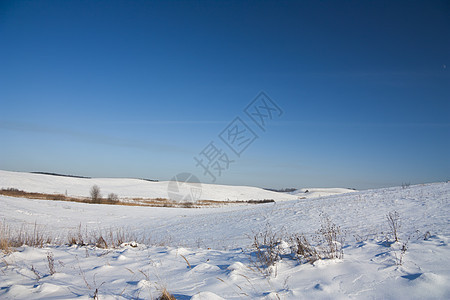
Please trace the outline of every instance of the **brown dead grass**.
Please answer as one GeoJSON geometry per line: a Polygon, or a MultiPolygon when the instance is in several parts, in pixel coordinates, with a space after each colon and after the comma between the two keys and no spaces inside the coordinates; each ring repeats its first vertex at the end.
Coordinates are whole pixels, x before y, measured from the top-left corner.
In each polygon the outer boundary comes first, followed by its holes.
{"type": "Polygon", "coordinates": [[[7,189],[0,189],[0,195],[3,195],[13,197],[32,199],[43,200],[67,201],[74,202],[93,204],[121,205],[128,206],[153,206],[152,203],[158,203],[164,201],[170,201],[167,199],[158,199],[157,202],[153,202],[157,199],[144,200],[141,198],[131,199],[135,202],[121,201],[113,201],[106,199],[101,199],[100,203],[96,202],[94,203],[91,198],[85,197],[74,197],[66,196],[62,194],[50,194],[44,193],[28,192],[21,190],[11,188],[7,189]]]}
{"type": "Polygon", "coordinates": [[[74,246],[93,246],[104,249],[112,249],[117,248],[124,244],[128,245],[132,247],[136,247],[140,244],[151,245],[152,241],[149,236],[139,235],[127,228],[90,229],[86,226],[83,228],[81,224],[75,229],[66,233],[57,234],[48,232],[44,226],[36,223],[32,224],[25,223],[18,227],[13,227],[3,221],[0,221],[0,251],[7,254],[12,252],[24,245],[31,247],[42,248],[48,245],[52,245],[59,246],[63,245],[74,246]]]}
{"type": "Polygon", "coordinates": [[[161,295],[156,299],[159,300],[176,300],[176,298],[169,292],[168,292],[166,288],[163,288],[161,292],[161,295]]]}
{"type": "Polygon", "coordinates": [[[42,247],[47,244],[51,244],[54,240],[54,238],[45,232],[44,228],[36,223],[32,226],[21,226],[20,228],[13,230],[9,225],[5,223],[0,221],[0,251],[7,253],[12,252],[14,248],[19,247],[23,245],[34,247],[42,247]]]}

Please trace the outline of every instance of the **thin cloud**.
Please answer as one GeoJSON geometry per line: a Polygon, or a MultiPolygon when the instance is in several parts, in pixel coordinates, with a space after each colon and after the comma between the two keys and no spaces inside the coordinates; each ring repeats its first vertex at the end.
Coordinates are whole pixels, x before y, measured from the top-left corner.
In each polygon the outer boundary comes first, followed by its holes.
{"type": "Polygon", "coordinates": [[[230,121],[226,121],[200,120],[141,120],[125,121],[124,120],[120,121],[106,122],[109,124],[142,124],[163,125],[178,125],[176,124],[185,125],[190,125],[188,124],[197,125],[220,124],[225,124],[230,123],[230,121]]]}
{"type": "Polygon", "coordinates": [[[273,121],[270,125],[279,126],[288,126],[295,125],[312,126],[333,127],[337,126],[350,127],[416,127],[414,128],[423,127],[428,127],[432,128],[439,127],[450,127],[450,123],[441,123],[431,122],[425,123],[403,122],[326,122],[304,121],[273,121]]]}
{"type": "Polygon", "coordinates": [[[0,121],[0,129],[7,130],[48,134],[53,135],[68,136],[91,143],[101,144],[122,147],[136,148],[147,151],[173,152],[184,153],[192,153],[184,148],[174,145],[155,143],[151,143],[116,137],[98,134],[95,134],[83,132],[79,132],[67,129],[50,127],[41,125],[22,122],[0,121]]]}

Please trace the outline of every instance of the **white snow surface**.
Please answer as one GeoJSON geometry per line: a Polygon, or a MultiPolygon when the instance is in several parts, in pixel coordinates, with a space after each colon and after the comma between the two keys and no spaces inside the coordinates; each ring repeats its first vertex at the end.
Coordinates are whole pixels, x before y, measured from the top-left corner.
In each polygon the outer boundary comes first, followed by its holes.
{"type": "MultiPolygon", "coordinates": [[[[50,194],[65,194],[69,196],[80,197],[88,197],[90,190],[93,185],[99,186],[103,195],[107,195],[110,193],[116,193],[121,199],[132,198],[171,198],[168,192],[169,181],[152,182],[140,179],[120,178],[79,178],[39,174],[7,171],[0,170],[0,188],[14,188],[28,192],[34,192],[50,194]]],[[[297,199],[297,196],[284,193],[280,193],[266,190],[259,187],[222,185],[201,183],[201,196],[196,200],[236,201],[259,200],[271,199],[277,201],[281,201],[297,199]]]]}
{"type": "Polygon", "coordinates": [[[100,299],[156,299],[164,287],[178,299],[450,299],[450,247],[450,183],[435,183],[355,192],[312,199],[298,199],[258,205],[228,206],[217,208],[163,208],[104,205],[28,199],[0,196],[0,221],[13,229],[38,227],[41,231],[58,237],[63,241],[80,226],[85,230],[106,231],[117,228],[148,238],[151,242],[132,247],[127,243],[115,249],[102,249],[90,246],[47,245],[43,248],[19,247],[16,252],[0,254],[0,299],[89,299],[96,295],[100,299]],[[268,228],[275,232],[314,234],[323,222],[325,214],[346,233],[343,259],[318,260],[313,264],[302,264],[287,256],[275,264],[275,273],[267,277],[255,268],[251,258],[251,236],[268,228]],[[389,230],[386,215],[394,210],[400,215],[399,243],[386,243],[386,237],[389,230]],[[55,272],[51,275],[47,255],[53,255],[55,272]],[[401,266],[397,263],[404,243],[407,247],[401,266]]]}
{"type": "Polygon", "coordinates": [[[297,196],[300,198],[310,199],[311,198],[321,197],[340,194],[356,192],[352,189],[342,188],[303,188],[292,192],[290,194],[297,196]]]}

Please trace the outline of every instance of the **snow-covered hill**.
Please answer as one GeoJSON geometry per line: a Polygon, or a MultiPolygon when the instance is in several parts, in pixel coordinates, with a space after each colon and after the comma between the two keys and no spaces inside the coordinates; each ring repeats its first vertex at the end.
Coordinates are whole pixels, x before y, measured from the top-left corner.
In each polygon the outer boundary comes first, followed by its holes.
{"type": "MultiPolygon", "coordinates": [[[[121,178],[78,178],[38,174],[18,172],[0,171],[0,188],[15,188],[29,192],[33,192],[51,194],[65,194],[69,196],[80,197],[88,197],[90,189],[94,185],[99,186],[103,194],[115,193],[121,198],[174,198],[168,191],[169,181],[153,182],[139,179],[121,178]]],[[[257,200],[272,199],[276,201],[281,201],[297,199],[296,196],[283,193],[279,193],[265,190],[261,188],[246,186],[232,186],[212,184],[201,184],[201,192],[200,197],[196,200],[238,201],[257,200]]],[[[176,197],[171,200],[178,200],[176,197]]]]}
{"type": "Polygon", "coordinates": [[[104,234],[119,231],[139,240],[146,240],[149,244],[136,247],[124,245],[116,249],[102,249],[91,246],[48,246],[38,249],[19,247],[16,253],[0,255],[0,299],[87,299],[96,295],[101,299],[155,299],[164,286],[179,299],[419,299],[450,299],[450,246],[450,183],[435,183],[355,192],[310,199],[299,199],[253,206],[231,206],[194,209],[117,206],[15,198],[0,195],[0,221],[12,230],[33,231],[36,225],[41,233],[53,237],[55,242],[66,244],[67,236],[95,232],[104,234]],[[303,233],[313,241],[327,216],[345,232],[344,259],[319,260],[312,264],[302,264],[286,255],[276,265],[276,274],[267,276],[255,268],[251,237],[268,229],[284,237],[296,233],[303,233]],[[398,213],[400,225],[398,229],[399,242],[393,243],[386,215],[394,211],[398,213]],[[49,268],[49,254],[54,260],[54,274],[49,268]]]}
{"type": "MultiPolygon", "coordinates": [[[[79,178],[7,171],[0,170],[0,188],[14,188],[28,192],[33,192],[49,194],[63,194],[75,197],[88,197],[90,189],[94,185],[99,186],[103,194],[116,193],[121,199],[142,198],[167,198],[173,200],[178,200],[178,196],[168,192],[169,181],[153,182],[139,179],[121,178],[79,178]]],[[[275,192],[256,187],[244,186],[236,186],[209,184],[200,184],[201,188],[200,197],[196,200],[235,201],[260,200],[271,199],[278,201],[294,200],[300,198],[312,198],[335,194],[353,192],[353,190],[332,188],[313,189],[309,189],[310,193],[304,193],[305,189],[297,191],[291,194],[275,192]]]]}

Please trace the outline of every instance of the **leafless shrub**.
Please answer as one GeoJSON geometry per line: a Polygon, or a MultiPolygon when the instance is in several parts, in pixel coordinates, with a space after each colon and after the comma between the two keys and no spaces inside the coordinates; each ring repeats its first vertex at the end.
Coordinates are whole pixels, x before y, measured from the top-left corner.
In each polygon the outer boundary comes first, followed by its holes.
{"type": "Polygon", "coordinates": [[[56,273],[55,267],[54,264],[54,257],[52,252],[50,251],[48,251],[47,254],[48,267],[49,269],[50,275],[52,275],[56,273]]]}
{"type": "Polygon", "coordinates": [[[393,212],[389,212],[386,217],[387,217],[388,225],[389,225],[390,233],[395,242],[398,242],[399,240],[398,236],[398,232],[401,226],[399,213],[395,211],[393,212]]]}
{"type": "Polygon", "coordinates": [[[285,233],[274,233],[270,228],[260,233],[253,235],[252,251],[250,254],[250,259],[253,266],[259,271],[267,276],[273,275],[274,270],[276,275],[276,262],[280,260],[284,257],[292,258],[292,256],[301,263],[313,263],[318,260],[325,259],[343,259],[344,255],[343,248],[345,240],[345,235],[339,226],[332,222],[328,216],[325,216],[322,221],[321,227],[315,234],[312,239],[308,239],[304,234],[294,234],[288,235],[285,233]],[[289,241],[287,252],[283,249],[284,245],[283,240],[289,241]]]}
{"type": "Polygon", "coordinates": [[[402,265],[403,263],[403,259],[405,255],[408,248],[407,249],[408,242],[403,242],[405,243],[402,243],[401,247],[398,251],[394,251],[395,261],[396,265],[402,265]]]}
{"type": "Polygon", "coordinates": [[[342,259],[344,254],[343,253],[344,235],[341,230],[340,226],[339,226],[332,222],[328,216],[325,216],[322,221],[321,227],[317,232],[321,235],[322,253],[323,258],[335,259],[334,258],[342,259]]]}
{"type": "Polygon", "coordinates": [[[37,270],[35,269],[33,265],[32,264],[31,270],[34,274],[36,278],[36,279],[38,282],[41,278],[41,276],[37,270]]]}
{"type": "Polygon", "coordinates": [[[118,202],[119,200],[119,198],[117,194],[113,193],[109,193],[107,198],[108,202],[113,203],[118,202]]]}
{"type": "MultiPolygon", "coordinates": [[[[416,233],[408,237],[405,241],[400,244],[399,231],[401,227],[401,220],[399,215],[397,211],[393,211],[395,212],[390,212],[386,215],[388,223],[389,228],[389,232],[386,238],[389,246],[392,247],[392,251],[394,255],[395,259],[395,265],[402,265],[404,257],[408,249],[408,245],[409,241],[415,234],[420,235],[420,233],[417,229],[416,233]],[[389,242],[389,238],[393,238],[393,242],[389,242]]],[[[430,235],[428,231],[423,237],[425,239],[430,235]]]]}
{"type": "Polygon", "coordinates": [[[90,191],[91,201],[94,203],[101,203],[101,194],[100,189],[97,185],[93,185],[95,186],[92,186],[90,191]]]}
{"type": "Polygon", "coordinates": [[[409,183],[404,182],[406,183],[402,183],[402,185],[401,185],[403,189],[407,189],[406,188],[410,187],[411,184],[409,183]]]}
{"type": "Polygon", "coordinates": [[[297,234],[291,237],[291,239],[294,245],[293,246],[296,257],[301,263],[312,263],[320,259],[321,259],[321,257],[320,253],[317,249],[317,248],[311,245],[311,244],[305,236],[305,235],[301,234],[297,234]]]}
{"type": "Polygon", "coordinates": [[[280,249],[278,246],[281,241],[281,237],[276,233],[272,232],[271,228],[266,228],[266,230],[257,234],[253,236],[253,243],[252,245],[254,258],[250,256],[253,266],[262,273],[268,276],[273,274],[273,267],[277,261],[281,259],[280,253],[280,249]]]}
{"type": "Polygon", "coordinates": [[[343,247],[345,239],[345,235],[339,226],[333,223],[328,216],[325,216],[322,221],[321,228],[317,231],[315,236],[311,239],[309,239],[303,234],[295,234],[290,237],[291,247],[296,258],[301,263],[313,263],[318,260],[325,259],[336,259],[334,258],[342,259],[344,255],[343,251],[343,247]],[[310,243],[312,239],[315,243],[310,243]]]}

